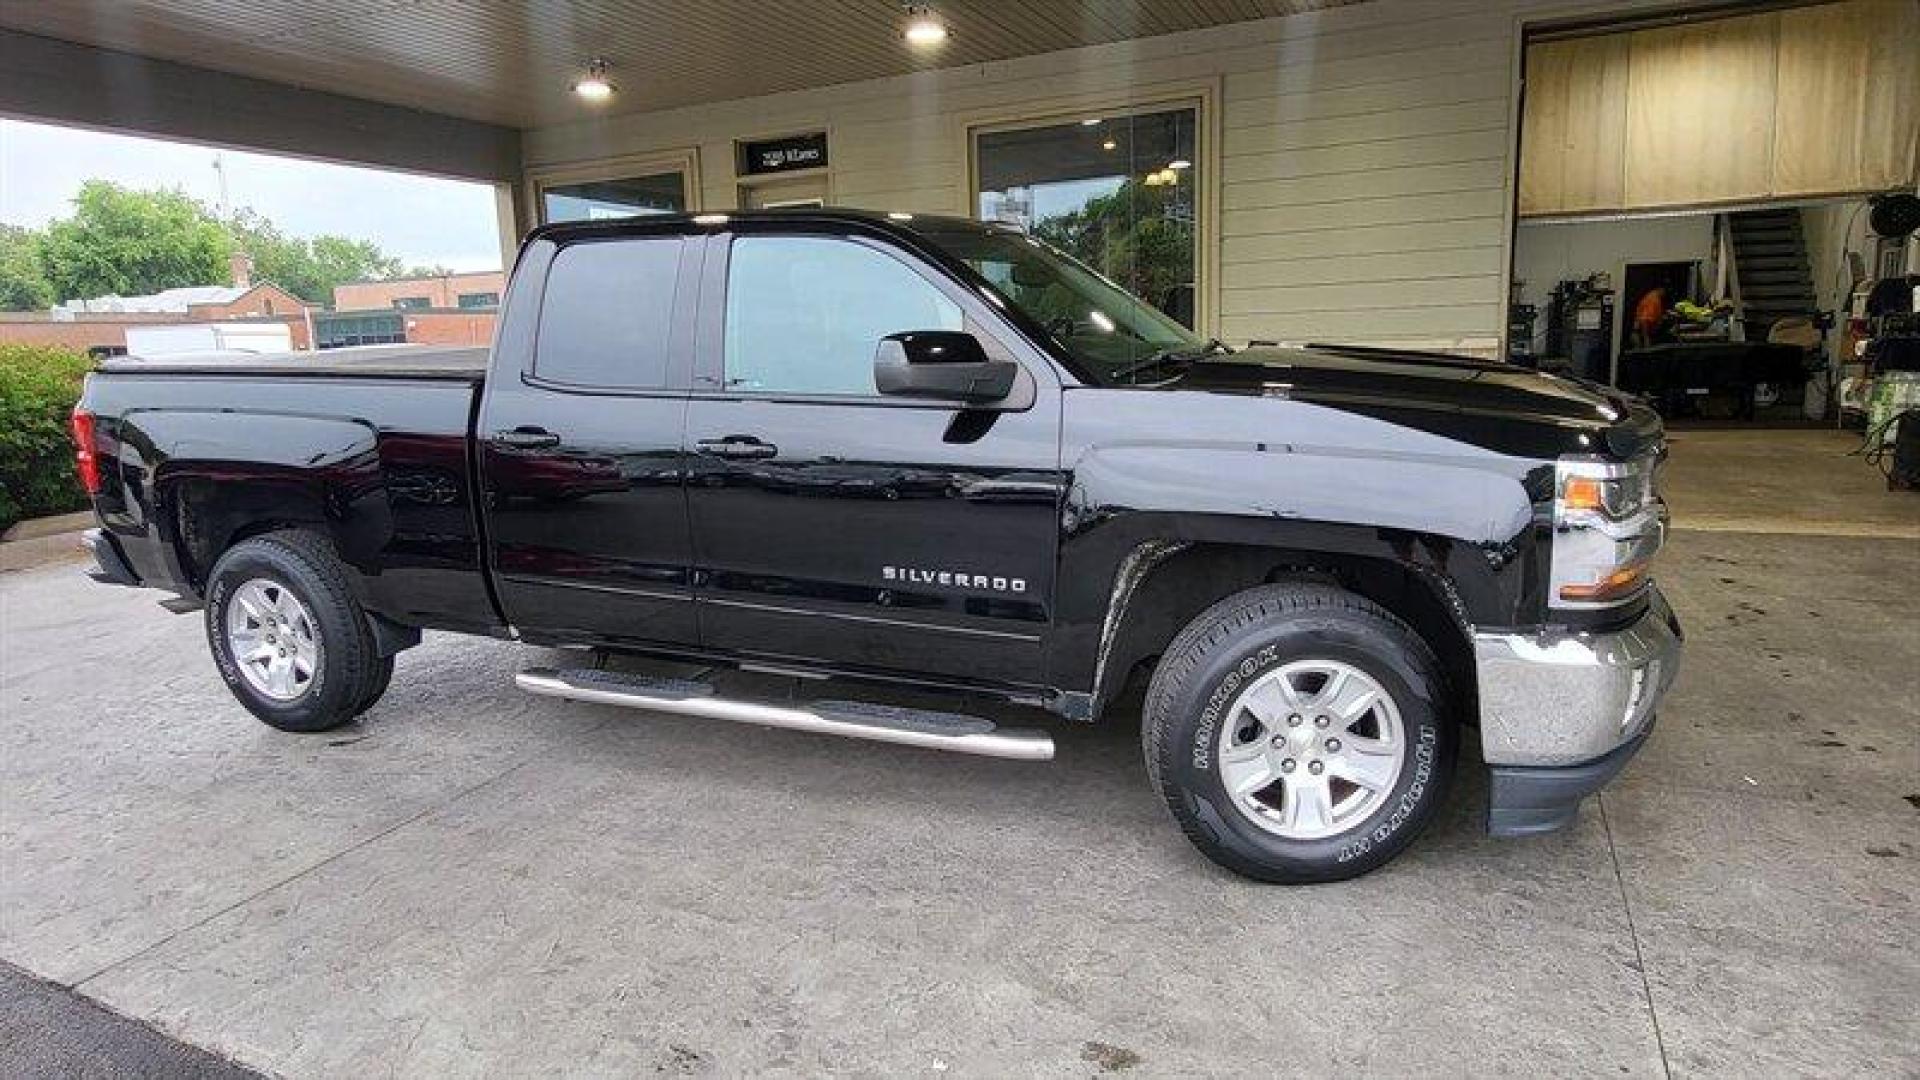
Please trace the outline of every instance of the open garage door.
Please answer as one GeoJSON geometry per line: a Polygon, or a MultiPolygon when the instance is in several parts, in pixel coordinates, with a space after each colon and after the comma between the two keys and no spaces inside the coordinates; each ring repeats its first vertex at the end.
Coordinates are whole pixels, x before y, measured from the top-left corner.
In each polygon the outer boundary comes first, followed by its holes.
{"type": "Polygon", "coordinates": [[[1732,17],[1654,24],[1623,31],[1599,29],[1536,36],[1527,44],[1518,210],[1522,217],[1658,210],[1870,193],[1914,185],[1920,97],[1920,7],[1911,0],[1850,0],[1732,17]]]}

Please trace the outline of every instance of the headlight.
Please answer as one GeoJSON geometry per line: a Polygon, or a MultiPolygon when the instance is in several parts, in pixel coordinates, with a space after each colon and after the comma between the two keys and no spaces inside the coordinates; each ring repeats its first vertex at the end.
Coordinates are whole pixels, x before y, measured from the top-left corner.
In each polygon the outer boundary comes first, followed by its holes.
{"type": "Polygon", "coordinates": [[[1594,516],[1611,521],[1626,520],[1641,511],[1651,497],[1645,477],[1639,474],[1599,475],[1578,471],[1579,465],[1569,463],[1563,466],[1560,478],[1559,511],[1562,520],[1571,520],[1586,516],[1594,516]]]}
{"type": "Polygon", "coordinates": [[[1588,458],[1566,458],[1557,463],[1550,606],[1566,609],[1605,608],[1635,599],[1650,581],[1651,561],[1664,541],[1664,510],[1653,488],[1657,457],[1650,455],[1625,463],[1588,458]]]}

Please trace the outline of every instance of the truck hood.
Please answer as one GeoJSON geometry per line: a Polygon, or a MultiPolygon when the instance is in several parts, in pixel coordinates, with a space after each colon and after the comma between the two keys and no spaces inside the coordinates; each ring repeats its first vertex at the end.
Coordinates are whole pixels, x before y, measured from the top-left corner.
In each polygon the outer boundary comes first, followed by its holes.
{"type": "Polygon", "coordinates": [[[1169,389],[1283,398],[1369,415],[1506,452],[1545,456],[1576,452],[1608,452],[1621,457],[1636,456],[1660,439],[1660,423],[1649,407],[1606,386],[1539,373],[1507,364],[1436,353],[1319,345],[1300,347],[1255,347],[1197,363],[1163,387],[1169,389]]]}

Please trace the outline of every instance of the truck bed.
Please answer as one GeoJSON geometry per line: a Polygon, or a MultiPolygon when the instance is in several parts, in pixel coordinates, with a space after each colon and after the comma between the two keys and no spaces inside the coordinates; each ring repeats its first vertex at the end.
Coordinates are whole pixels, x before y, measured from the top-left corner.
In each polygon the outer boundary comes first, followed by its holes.
{"type": "Polygon", "coordinates": [[[149,586],[192,593],[231,538],[258,521],[306,524],[324,531],[354,573],[358,599],[369,611],[403,625],[428,625],[488,632],[498,623],[483,569],[470,427],[482,381],[486,350],[372,346],[319,353],[267,354],[208,353],[112,360],[88,378],[81,403],[94,417],[104,454],[95,509],[136,578],[149,586]]]}
{"type": "Polygon", "coordinates": [[[444,379],[477,382],[484,378],[488,357],[488,348],[411,345],[371,345],[313,352],[249,353],[232,351],[171,354],[154,357],[128,356],[111,358],[101,363],[100,370],[111,374],[216,375],[248,375],[444,379]]]}

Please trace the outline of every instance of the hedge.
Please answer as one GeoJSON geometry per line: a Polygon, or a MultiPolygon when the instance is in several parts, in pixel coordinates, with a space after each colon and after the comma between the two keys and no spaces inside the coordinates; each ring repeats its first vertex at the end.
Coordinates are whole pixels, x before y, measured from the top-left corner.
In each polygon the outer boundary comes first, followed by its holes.
{"type": "Polygon", "coordinates": [[[83,378],[93,362],[86,355],[54,348],[0,343],[0,531],[23,519],[82,509],[89,503],[75,473],[74,452],[68,428],[70,415],[81,391],[83,378]]]}

